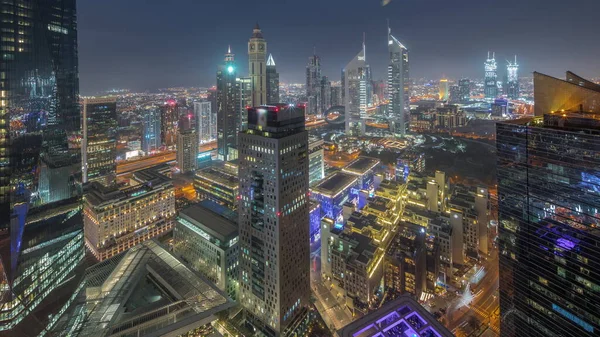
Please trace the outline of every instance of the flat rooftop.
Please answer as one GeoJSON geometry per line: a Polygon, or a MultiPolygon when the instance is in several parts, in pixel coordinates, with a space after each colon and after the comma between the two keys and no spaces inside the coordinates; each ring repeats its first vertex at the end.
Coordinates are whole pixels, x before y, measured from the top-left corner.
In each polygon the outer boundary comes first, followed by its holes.
{"type": "Polygon", "coordinates": [[[359,212],[353,212],[347,221],[349,223],[351,223],[354,228],[361,229],[371,226],[375,231],[380,231],[384,228],[377,221],[377,217],[372,214],[366,214],[359,212]]]}
{"type": "Polygon", "coordinates": [[[403,295],[341,329],[336,333],[342,337],[373,337],[378,336],[419,337],[451,337],[455,336],[440,323],[424,308],[416,301],[408,295],[403,295]]]}
{"type": "Polygon", "coordinates": [[[217,204],[209,200],[205,200],[206,202],[191,205],[179,212],[179,217],[183,218],[190,222],[195,226],[207,232],[213,236],[224,242],[238,235],[237,213],[233,212],[235,215],[226,211],[226,207],[217,204]]]}
{"type": "Polygon", "coordinates": [[[346,189],[350,188],[352,186],[357,184],[357,177],[347,173],[336,172],[323,180],[312,189],[313,192],[329,196],[334,196],[346,189]]]}
{"type": "Polygon", "coordinates": [[[349,173],[357,175],[363,175],[375,168],[380,162],[380,160],[375,158],[361,156],[356,159],[347,165],[343,170],[343,172],[349,173]]]}
{"type": "Polygon", "coordinates": [[[217,163],[210,166],[197,171],[195,175],[197,180],[199,178],[209,181],[209,182],[225,186],[231,189],[237,188],[239,185],[238,173],[234,166],[220,163],[217,163]]]}

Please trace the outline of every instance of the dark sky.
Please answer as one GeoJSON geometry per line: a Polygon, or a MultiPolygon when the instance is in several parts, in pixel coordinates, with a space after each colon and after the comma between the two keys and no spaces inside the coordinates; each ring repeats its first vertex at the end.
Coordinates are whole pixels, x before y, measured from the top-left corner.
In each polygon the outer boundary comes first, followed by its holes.
{"type": "Polygon", "coordinates": [[[562,77],[567,69],[587,77],[600,76],[600,38],[597,21],[600,10],[600,0],[393,0],[385,7],[379,0],[78,0],[80,82],[82,94],[91,94],[110,88],[127,88],[135,90],[153,89],[171,86],[208,86],[214,84],[216,67],[230,43],[243,75],[247,72],[247,43],[256,20],[260,24],[283,81],[304,82],[305,65],[315,46],[322,60],[323,74],[339,81],[341,68],[359,52],[364,31],[367,44],[367,60],[371,65],[374,78],[383,79],[386,71],[386,18],[390,20],[393,34],[410,49],[410,77],[440,78],[443,74],[450,77],[482,77],[484,61],[488,50],[495,51],[502,77],[505,61],[517,53],[522,77],[535,70],[562,77]]]}

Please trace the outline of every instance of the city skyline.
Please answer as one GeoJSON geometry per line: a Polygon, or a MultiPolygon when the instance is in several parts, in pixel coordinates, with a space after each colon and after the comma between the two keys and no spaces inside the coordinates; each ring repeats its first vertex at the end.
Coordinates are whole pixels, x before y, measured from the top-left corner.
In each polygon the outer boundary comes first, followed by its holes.
{"type": "Polygon", "coordinates": [[[247,32],[258,21],[269,44],[269,51],[276,60],[282,82],[303,83],[307,56],[312,55],[314,45],[323,63],[323,75],[338,81],[340,71],[361,45],[364,32],[375,79],[386,79],[387,63],[387,18],[393,31],[412,52],[411,76],[433,78],[483,77],[481,69],[488,50],[495,51],[499,64],[519,54],[522,77],[538,71],[558,76],[566,68],[587,77],[599,76],[592,62],[600,52],[599,47],[589,46],[585,53],[571,53],[571,46],[593,41],[592,14],[600,8],[600,3],[587,3],[588,10],[580,13],[575,4],[568,6],[556,0],[519,2],[512,0],[496,3],[468,0],[458,8],[453,3],[405,1],[393,1],[382,7],[380,1],[352,1],[319,3],[321,11],[312,11],[310,25],[304,20],[289,20],[290,15],[304,15],[312,6],[312,1],[283,4],[267,1],[254,5],[244,2],[235,5],[234,11],[225,3],[206,3],[183,1],[168,15],[170,4],[165,2],[113,1],[80,2],[78,13],[80,28],[80,73],[82,94],[92,94],[115,87],[141,90],[180,86],[214,86],[214,67],[222,60],[222,52],[231,44],[232,52],[239,55],[240,73],[247,73],[247,32]],[[537,28],[544,23],[575,15],[580,18],[580,33],[573,36],[559,25],[544,28],[543,34],[537,28]],[[488,14],[502,13],[503,23],[500,35],[498,25],[489,23],[488,14]],[[197,20],[198,13],[225,13],[225,17],[208,15],[202,20],[197,20]],[[266,10],[275,15],[271,20],[260,16],[266,10]],[[440,32],[452,29],[452,36],[441,36],[440,32]],[[102,24],[108,14],[111,18],[111,25],[102,24]],[[544,16],[536,13],[543,2],[544,16]],[[412,15],[393,15],[408,10],[412,15]]]}

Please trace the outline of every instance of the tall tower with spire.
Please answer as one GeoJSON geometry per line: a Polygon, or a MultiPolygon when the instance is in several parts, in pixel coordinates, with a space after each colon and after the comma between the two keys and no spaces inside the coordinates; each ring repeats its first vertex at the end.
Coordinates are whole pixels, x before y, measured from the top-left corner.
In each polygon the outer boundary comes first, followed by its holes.
{"type": "Polygon", "coordinates": [[[360,135],[364,135],[366,128],[368,93],[368,89],[371,79],[370,67],[366,62],[366,48],[364,38],[362,48],[360,51],[343,70],[344,87],[345,93],[344,97],[345,101],[345,129],[347,134],[356,136],[360,135]]]}
{"type": "Polygon", "coordinates": [[[518,72],[519,66],[517,62],[517,56],[515,55],[514,63],[510,61],[507,61],[507,77],[505,85],[506,87],[506,93],[509,99],[518,99],[520,94],[519,89],[519,81],[518,72]]]}
{"type": "Polygon", "coordinates": [[[498,95],[497,67],[497,64],[495,58],[495,53],[492,54],[490,59],[490,52],[488,51],[487,59],[484,64],[485,72],[485,77],[484,90],[485,98],[494,100],[498,95]]]}
{"type": "Polygon", "coordinates": [[[272,55],[270,53],[266,65],[266,79],[267,89],[266,87],[267,93],[267,104],[273,104],[280,103],[279,92],[279,75],[276,70],[275,62],[272,55]]]}
{"type": "Polygon", "coordinates": [[[263,37],[261,29],[257,23],[253,30],[253,34],[248,43],[249,73],[251,81],[252,90],[251,101],[251,105],[254,107],[267,104],[267,90],[266,67],[267,43],[263,37]]]}
{"type": "Polygon", "coordinates": [[[234,56],[229,46],[228,51],[225,55],[224,63],[219,66],[217,72],[217,137],[218,157],[225,161],[237,159],[237,134],[240,130],[241,119],[239,115],[239,104],[238,100],[239,90],[236,82],[237,68],[234,60],[234,56]]]}
{"type": "Polygon", "coordinates": [[[315,115],[321,112],[320,110],[321,102],[321,64],[319,56],[316,55],[316,49],[314,49],[312,57],[310,55],[306,70],[306,86],[307,98],[308,104],[306,113],[309,115],[315,115]]]}
{"type": "Polygon", "coordinates": [[[408,129],[409,93],[409,68],[408,49],[393,36],[388,21],[388,48],[389,52],[388,75],[388,97],[389,101],[388,108],[388,114],[393,126],[393,131],[401,136],[405,135],[408,129]]]}

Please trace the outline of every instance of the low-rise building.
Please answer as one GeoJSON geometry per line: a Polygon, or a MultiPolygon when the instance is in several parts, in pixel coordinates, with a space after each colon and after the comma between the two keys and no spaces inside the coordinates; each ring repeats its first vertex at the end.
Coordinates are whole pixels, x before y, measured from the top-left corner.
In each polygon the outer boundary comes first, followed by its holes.
{"type": "Polygon", "coordinates": [[[380,163],[379,159],[363,156],[361,156],[351,162],[345,167],[342,170],[342,172],[352,175],[356,176],[358,179],[358,188],[364,190],[371,191],[377,188],[375,178],[375,169],[380,163]]]}
{"type": "Polygon", "coordinates": [[[326,178],[310,189],[311,193],[311,198],[321,204],[321,214],[323,217],[327,217],[339,222],[342,214],[344,204],[349,201],[355,203],[358,196],[358,179],[356,176],[340,172],[336,172],[326,178]]]}
{"type": "Polygon", "coordinates": [[[386,251],[385,266],[385,281],[386,289],[393,296],[397,296],[408,293],[414,296],[414,298],[420,298],[422,292],[426,290],[427,284],[427,254],[425,242],[426,233],[424,228],[418,225],[404,222],[399,226],[386,251]]]}
{"type": "Polygon", "coordinates": [[[195,173],[194,186],[200,199],[206,199],[211,200],[232,209],[236,209],[238,204],[239,188],[238,170],[237,165],[230,162],[225,163],[221,162],[217,162],[210,166],[199,170],[195,173]]]}

